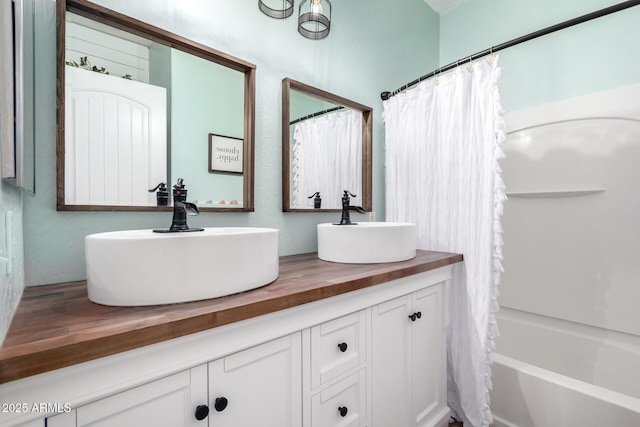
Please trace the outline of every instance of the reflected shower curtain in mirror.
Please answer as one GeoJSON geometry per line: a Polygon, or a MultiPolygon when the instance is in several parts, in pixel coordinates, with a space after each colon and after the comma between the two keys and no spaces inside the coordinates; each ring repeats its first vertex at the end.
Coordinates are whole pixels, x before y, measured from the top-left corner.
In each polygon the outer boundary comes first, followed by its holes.
{"type": "MultiPolygon", "coordinates": [[[[321,193],[323,209],[341,209],[341,197],[344,190],[348,190],[361,197],[362,181],[362,115],[359,111],[347,110],[332,113],[300,122],[294,125],[294,131],[291,163],[292,167],[291,180],[291,192],[292,208],[299,209],[313,208],[313,200],[308,198],[316,192],[321,193]]],[[[359,204],[357,197],[353,204],[359,204]]]]}
{"type": "Polygon", "coordinates": [[[500,146],[505,139],[503,113],[498,86],[501,74],[497,55],[475,63],[461,66],[452,72],[424,82],[416,88],[397,95],[384,102],[384,115],[386,138],[386,221],[416,222],[418,230],[418,248],[464,254],[464,262],[455,266],[449,295],[448,354],[448,404],[466,426],[488,426],[493,422],[488,400],[491,383],[490,357],[498,331],[494,314],[498,309],[497,298],[502,266],[502,239],[501,218],[505,192],[498,160],[504,156],[500,146]]]}

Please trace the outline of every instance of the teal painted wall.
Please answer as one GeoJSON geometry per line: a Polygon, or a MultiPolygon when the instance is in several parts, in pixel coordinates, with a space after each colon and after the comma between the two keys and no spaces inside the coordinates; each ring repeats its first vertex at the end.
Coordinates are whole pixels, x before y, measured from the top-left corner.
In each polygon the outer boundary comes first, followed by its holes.
{"type": "MultiPolygon", "coordinates": [[[[640,6],[630,9],[569,28],[504,50],[499,53],[501,64],[504,70],[500,86],[504,106],[507,111],[513,111],[545,103],[640,82],[640,20],[640,6]]],[[[460,7],[442,16],[440,22],[440,65],[445,65],[490,47],[575,17],[619,3],[619,0],[469,0],[460,7]]]]}
{"type": "MultiPolygon", "coordinates": [[[[334,2],[331,34],[326,40],[309,41],[297,33],[295,16],[285,20],[274,20],[262,14],[254,1],[193,0],[180,2],[169,0],[149,0],[130,2],[119,0],[101,0],[97,3],[253,63],[257,66],[256,96],[255,185],[255,213],[204,213],[188,220],[195,226],[260,226],[280,228],[280,255],[316,251],[316,223],[335,221],[335,214],[302,214],[281,212],[281,80],[289,77],[374,108],[373,145],[373,205],[379,219],[384,219],[384,129],[381,117],[382,108],[379,93],[399,86],[420,74],[437,66],[439,54],[438,35],[440,18],[421,0],[403,0],[401,8],[396,2],[359,0],[334,2]]],[[[24,198],[25,275],[28,286],[84,279],[85,275],[83,238],[88,234],[114,230],[165,227],[170,223],[171,213],[109,212],[56,212],[55,94],[55,1],[36,0],[36,72],[37,76],[36,147],[37,157],[36,196],[24,198]]]]}

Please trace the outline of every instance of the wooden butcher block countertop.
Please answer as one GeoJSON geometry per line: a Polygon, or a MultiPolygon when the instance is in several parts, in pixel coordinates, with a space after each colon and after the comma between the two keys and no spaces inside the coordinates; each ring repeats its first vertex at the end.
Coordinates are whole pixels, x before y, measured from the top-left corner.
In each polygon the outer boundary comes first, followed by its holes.
{"type": "Polygon", "coordinates": [[[419,250],[415,258],[407,261],[381,264],[339,264],[319,260],[316,253],[280,257],[279,278],[271,284],[249,291],[224,297],[194,302],[144,307],[112,307],[96,304],[88,300],[86,282],[76,282],[26,288],[0,352],[0,384],[60,368],[198,332],[372,286],[462,261],[463,255],[419,250]]]}

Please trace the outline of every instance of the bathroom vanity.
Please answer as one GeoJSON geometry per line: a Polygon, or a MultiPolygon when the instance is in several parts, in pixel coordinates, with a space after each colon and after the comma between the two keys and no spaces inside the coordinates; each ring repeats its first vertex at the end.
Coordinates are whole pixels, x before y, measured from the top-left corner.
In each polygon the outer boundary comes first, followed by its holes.
{"type": "Polygon", "coordinates": [[[143,425],[166,426],[300,426],[317,427],[340,426],[445,426],[450,414],[446,402],[446,349],[444,331],[447,321],[446,302],[453,264],[462,261],[462,255],[419,250],[413,260],[382,264],[338,264],[319,260],[316,253],[281,257],[279,278],[269,285],[244,293],[204,301],[148,307],[108,307],[89,302],[84,282],[27,288],[0,353],[0,426],[125,426],[143,425]]]}

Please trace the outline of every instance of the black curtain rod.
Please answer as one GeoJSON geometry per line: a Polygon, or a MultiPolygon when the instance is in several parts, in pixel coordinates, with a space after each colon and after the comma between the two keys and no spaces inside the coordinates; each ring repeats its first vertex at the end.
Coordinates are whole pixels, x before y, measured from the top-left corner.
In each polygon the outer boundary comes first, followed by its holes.
{"type": "Polygon", "coordinates": [[[441,73],[452,69],[462,64],[467,63],[502,50],[519,44],[563,29],[614,13],[639,5],[640,5],[640,0],[628,0],[615,5],[592,12],[542,29],[481,51],[449,64],[435,70],[399,88],[392,92],[386,91],[381,93],[381,97],[383,101],[429,78],[441,73]]]}
{"type": "Polygon", "coordinates": [[[331,112],[345,108],[342,106],[338,106],[332,108],[321,111],[314,113],[308,115],[294,120],[290,122],[290,125],[303,121],[307,119],[322,115],[331,112]]]}

